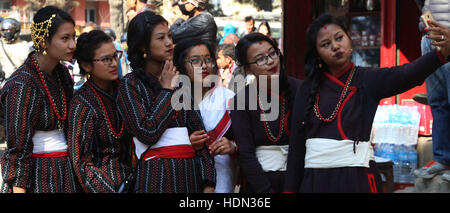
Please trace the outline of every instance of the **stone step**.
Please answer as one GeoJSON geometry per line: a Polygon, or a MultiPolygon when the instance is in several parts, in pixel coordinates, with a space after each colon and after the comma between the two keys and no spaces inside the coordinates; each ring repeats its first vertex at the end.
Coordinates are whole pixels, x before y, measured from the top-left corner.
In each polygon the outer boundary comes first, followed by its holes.
{"type": "Polygon", "coordinates": [[[450,182],[447,181],[442,179],[442,175],[438,175],[431,179],[417,178],[416,177],[414,191],[417,193],[450,193],[450,182]]]}

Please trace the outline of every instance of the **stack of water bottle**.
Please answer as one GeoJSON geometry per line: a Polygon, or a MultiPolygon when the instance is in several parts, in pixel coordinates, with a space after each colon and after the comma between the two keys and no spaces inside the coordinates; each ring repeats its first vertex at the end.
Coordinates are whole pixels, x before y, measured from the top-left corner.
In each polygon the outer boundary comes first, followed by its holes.
{"type": "Polygon", "coordinates": [[[415,147],[417,143],[420,117],[420,114],[416,106],[385,105],[383,106],[380,105],[377,110],[372,129],[371,140],[374,145],[375,156],[391,160],[394,164],[393,168],[394,176],[394,182],[399,183],[414,183],[415,176],[414,178],[413,172],[417,167],[417,154],[415,147]]]}

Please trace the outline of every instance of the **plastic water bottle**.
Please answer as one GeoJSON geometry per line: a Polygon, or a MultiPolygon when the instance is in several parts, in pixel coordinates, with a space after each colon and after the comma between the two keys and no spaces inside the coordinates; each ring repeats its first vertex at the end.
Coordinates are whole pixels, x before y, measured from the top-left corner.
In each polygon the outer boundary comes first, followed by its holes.
{"type": "Polygon", "coordinates": [[[379,127],[379,131],[377,131],[377,137],[380,142],[384,143],[387,141],[387,137],[388,131],[387,133],[389,121],[389,116],[386,109],[386,106],[380,106],[379,109],[380,113],[379,114],[379,123],[380,121],[379,127]]]}
{"type": "Polygon", "coordinates": [[[381,154],[380,143],[375,143],[374,146],[374,155],[380,157],[381,157],[381,154]]]}
{"type": "Polygon", "coordinates": [[[394,105],[386,105],[384,106],[378,106],[373,125],[371,140],[375,145],[375,155],[384,158],[392,160],[394,164],[393,166],[394,174],[394,182],[407,183],[414,183],[414,177],[412,174],[417,165],[417,153],[414,147],[417,141],[420,117],[417,107],[394,105]]]}
{"type": "Polygon", "coordinates": [[[411,143],[411,124],[410,126],[411,117],[410,110],[408,106],[403,106],[402,113],[402,122],[403,128],[402,132],[403,140],[403,144],[405,144],[407,145],[411,143]]]}
{"type": "MultiPolygon", "coordinates": [[[[383,123],[382,118],[382,106],[378,106],[377,111],[376,111],[372,127],[371,136],[371,141],[377,145],[381,144],[381,138],[383,133],[383,129],[382,124],[383,123]]],[[[379,156],[378,154],[377,156],[379,156]]]]}
{"type": "Polygon", "coordinates": [[[400,163],[397,154],[396,145],[394,144],[387,144],[387,143],[385,144],[386,150],[386,158],[392,160],[393,164],[394,182],[398,182],[398,180],[400,169],[400,163]]]}
{"type": "Polygon", "coordinates": [[[393,161],[397,160],[396,159],[396,154],[395,145],[390,143],[391,144],[386,144],[387,150],[386,148],[387,158],[393,161]]]}
{"type": "Polygon", "coordinates": [[[397,143],[402,140],[402,139],[401,135],[403,131],[402,130],[403,126],[402,125],[403,120],[402,116],[401,109],[398,105],[394,105],[393,108],[393,110],[391,112],[390,111],[392,120],[391,119],[392,126],[390,139],[393,143],[397,143]]]}
{"type": "Polygon", "coordinates": [[[418,159],[417,152],[414,145],[409,145],[408,148],[408,159],[410,163],[410,167],[409,180],[408,182],[410,183],[414,183],[415,181],[415,177],[413,173],[414,171],[417,167],[418,159]]]}
{"type": "Polygon", "coordinates": [[[412,107],[411,108],[411,138],[412,144],[416,144],[417,142],[419,129],[420,117],[421,116],[418,110],[418,107],[416,106],[412,107]]]}
{"type": "Polygon", "coordinates": [[[385,143],[376,143],[379,145],[377,146],[378,152],[377,150],[378,155],[377,156],[384,158],[386,158],[387,154],[386,156],[385,143]]]}
{"type": "Polygon", "coordinates": [[[408,114],[404,107],[400,107],[399,113],[398,113],[399,131],[399,135],[397,138],[397,142],[399,142],[401,144],[406,144],[408,140],[407,135],[408,137],[408,114]]]}
{"type": "Polygon", "coordinates": [[[410,164],[408,160],[408,157],[407,148],[405,145],[401,145],[400,149],[399,150],[399,161],[400,167],[399,178],[398,182],[401,183],[407,183],[409,180],[410,168],[410,164]]]}

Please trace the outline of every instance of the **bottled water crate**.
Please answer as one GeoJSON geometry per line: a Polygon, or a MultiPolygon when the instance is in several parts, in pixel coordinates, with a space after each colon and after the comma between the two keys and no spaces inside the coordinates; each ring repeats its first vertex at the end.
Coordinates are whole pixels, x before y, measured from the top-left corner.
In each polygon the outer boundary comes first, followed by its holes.
{"type": "Polygon", "coordinates": [[[394,182],[399,183],[414,183],[415,176],[414,178],[413,172],[417,167],[417,152],[415,148],[418,138],[420,115],[416,106],[383,105],[378,107],[377,112],[374,119],[371,136],[371,141],[374,145],[375,156],[391,160],[394,164],[393,168],[394,172],[394,182]]]}

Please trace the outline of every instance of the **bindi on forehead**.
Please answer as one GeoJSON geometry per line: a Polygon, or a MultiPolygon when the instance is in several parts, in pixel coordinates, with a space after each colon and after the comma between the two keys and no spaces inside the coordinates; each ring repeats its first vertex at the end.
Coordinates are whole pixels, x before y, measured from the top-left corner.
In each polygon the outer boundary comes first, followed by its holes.
{"type": "Polygon", "coordinates": [[[323,29],[326,30],[327,30],[327,26],[324,26],[323,29]]]}

